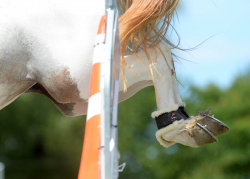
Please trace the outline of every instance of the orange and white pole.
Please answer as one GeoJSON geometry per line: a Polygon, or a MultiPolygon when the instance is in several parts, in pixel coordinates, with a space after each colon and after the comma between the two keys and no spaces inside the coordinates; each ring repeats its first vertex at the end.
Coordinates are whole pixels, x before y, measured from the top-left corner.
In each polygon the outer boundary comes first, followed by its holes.
{"type": "Polygon", "coordinates": [[[101,179],[101,167],[100,162],[101,164],[100,158],[101,136],[101,116],[102,106],[101,83],[101,65],[105,58],[105,43],[106,21],[106,16],[103,16],[100,23],[95,43],[93,61],[92,65],[90,86],[89,95],[88,107],[87,118],[85,129],[84,141],[82,154],[80,167],[79,172],[78,179],[101,179]]]}
{"type": "Polygon", "coordinates": [[[78,179],[118,179],[118,149],[117,116],[118,99],[119,89],[119,79],[120,57],[120,46],[118,20],[118,12],[116,9],[116,5],[115,0],[106,0],[106,15],[102,17],[97,34],[95,43],[92,68],[91,73],[91,78],[89,94],[88,108],[82,156],[81,161],[78,179]]]}

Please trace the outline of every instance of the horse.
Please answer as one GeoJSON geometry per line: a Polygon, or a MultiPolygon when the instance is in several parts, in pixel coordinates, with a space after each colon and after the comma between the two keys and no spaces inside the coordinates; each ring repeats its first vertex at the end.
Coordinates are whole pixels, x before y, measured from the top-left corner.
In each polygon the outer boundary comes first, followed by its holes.
{"type": "MultiPolygon", "coordinates": [[[[73,116],[83,115],[87,113],[91,66],[93,55],[93,47],[100,17],[105,13],[105,0],[93,0],[89,1],[73,0],[0,0],[0,101],[0,110],[24,93],[40,93],[51,99],[55,105],[64,115],[73,116]]],[[[178,91],[176,74],[170,47],[175,47],[165,37],[178,4],[179,0],[117,0],[120,14],[119,22],[121,45],[121,68],[119,92],[119,102],[128,99],[140,90],[148,86],[155,85],[157,110],[151,114],[155,118],[158,129],[156,137],[160,144],[167,147],[177,143],[192,147],[197,147],[201,145],[217,142],[216,136],[228,131],[228,127],[217,119],[204,113],[197,116],[190,117],[185,110],[185,104],[181,99],[178,91]]]]}

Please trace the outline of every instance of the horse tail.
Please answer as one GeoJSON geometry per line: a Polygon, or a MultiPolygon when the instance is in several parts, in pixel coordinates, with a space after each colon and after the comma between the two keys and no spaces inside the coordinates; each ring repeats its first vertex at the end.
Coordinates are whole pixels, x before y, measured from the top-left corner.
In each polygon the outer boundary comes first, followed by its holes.
{"type": "MultiPolygon", "coordinates": [[[[163,40],[166,40],[165,36],[169,27],[179,0],[118,0],[119,7],[123,14],[119,17],[119,22],[121,46],[121,69],[125,83],[126,81],[124,70],[125,65],[132,70],[125,61],[124,56],[127,54],[136,53],[143,49],[147,54],[146,47],[153,47],[163,40]]],[[[168,40],[167,42],[171,45],[171,44],[168,40]]],[[[148,59],[149,63],[150,65],[150,59],[148,59]]]]}

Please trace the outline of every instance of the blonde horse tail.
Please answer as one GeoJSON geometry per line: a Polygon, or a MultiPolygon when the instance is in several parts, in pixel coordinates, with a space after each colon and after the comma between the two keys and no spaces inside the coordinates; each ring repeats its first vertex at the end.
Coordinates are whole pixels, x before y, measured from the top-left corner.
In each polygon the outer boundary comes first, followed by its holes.
{"type": "MultiPolygon", "coordinates": [[[[141,50],[145,50],[148,57],[146,49],[148,47],[153,47],[163,40],[166,40],[165,37],[176,8],[178,4],[179,0],[118,0],[119,7],[123,13],[119,19],[120,36],[121,44],[121,69],[124,79],[124,89],[126,89],[126,78],[124,72],[124,67],[126,66],[132,70],[125,61],[124,57],[126,54],[139,52],[141,50]]],[[[149,67],[151,61],[149,58],[149,67]]]]}

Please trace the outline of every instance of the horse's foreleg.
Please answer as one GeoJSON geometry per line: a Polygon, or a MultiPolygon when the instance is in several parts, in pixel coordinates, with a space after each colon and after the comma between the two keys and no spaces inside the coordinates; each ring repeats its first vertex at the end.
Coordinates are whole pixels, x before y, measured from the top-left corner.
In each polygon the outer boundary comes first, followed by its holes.
{"type": "Polygon", "coordinates": [[[159,130],[157,131],[156,136],[161,145],[168,147],[176,143],[180,143],[192,147],[197,147],[201,145],[212,143],[217,141],[217,138],[215,136],[219,135],[228,131],[228,127],[220,121],[210,116],[206,115],[199,115],[194,117],[190,117],[184,109],[185,103],[183,103],[181,99],[178,91],[177,82],[174,65],[170,52],[164,44],[160,44],[159,46],[163,52],[158,55],[155,67],[160,72],[154,75],[155,79],[156,93],[158,90],[158,95],[157,102],[158,110],[152,113],[152,117],[156,119],[156,122],[159,130]]]}
{"type": "MultiPolygon", "coordinates": [[[[126,93],[122,92],[122,96],[126,98],[146,86],[149,85],[155,84],[155,88],[157,101],[157,106],[158,110],[152,113],[152,117],[156,119],[157,125],[159,130],[157,131],[156,136],[161,145],[168,147],[176,143],[180,143],[188,146],[195,147],[217,141],[216,137],[206,128],[203,126],[210,126],[209,129],[216,127],[219,123],[215,124],[215,120],[211,118],[203,116],[189,117],[184,108],[185,104],[182,101],[178,92],[177,81],[175,73],[174,65],[169,47],[164,44],[159,44],[158,47],[147,49],[147,56],[144,51],[140,52],[136,55],[131,55],[126,57],[126,61],[130,67],[138,73],[137,74],[128,69],[124,70],[128,80],[127,87],[128,91],[126,93]],[[149,67],[148,57],[151,61],[151,70],[149,67]],[[204,125],[198,125],[197,122],[202,122],[204,125]]],[[[215,130],[221,134],[222,129],[226,132],[227,126],[223,126],[215,130]]]]}

